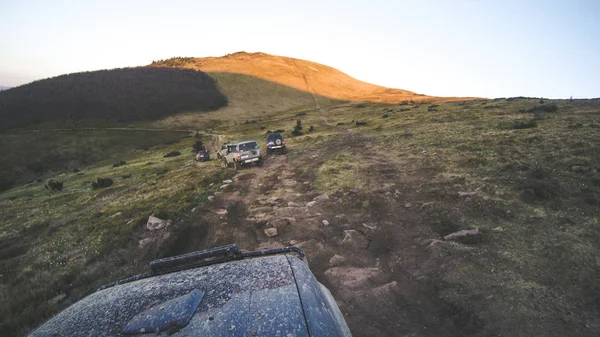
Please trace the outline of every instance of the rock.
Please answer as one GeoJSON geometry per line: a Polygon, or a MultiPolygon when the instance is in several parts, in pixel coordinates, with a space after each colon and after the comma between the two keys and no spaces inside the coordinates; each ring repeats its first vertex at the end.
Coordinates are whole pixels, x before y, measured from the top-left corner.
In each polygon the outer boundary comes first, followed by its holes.
{"type": "Polygon", "coordinates": [[[296,217],[301,216],[307,212],[308,211],[304,208],[288,207],[283,207],[276,210],[275,215],[276,217],[285,218],[296,217]]]}
{"type": "Polygon", "coordinates": [[[329,198],[330,197],[326,194],[323,194],[318,196],[312,199],[315,201],[319,201],[328,200],[329,198]]]}
{"type": "Polygon", "coordinates": [[[335,254],[329,261],[329,264],[332,266],[338,266],[344,264],[346,260],[345,257],[335,254]]]}
{"type": "Polygon", "coordinates": [[[504,230],[504,228],[500,226],[498,226],[494,228],[493,227],[492,231],[497,232],[503,232],[504,230]]]}
{"type": "Polygon", "coordinates": [[[456,241],[468,236],[477,236],[481,234],[479,230],[477,229],[472,229],[468,230],[461,230],[444,236],[444,240],[449,241],[451,240],[456,241]]]}
{"type": "Polygon", "coordinates": [[[297,185],[297,181],[289,179],[288,180],[284,180],[283,182],[283,186],[288,187],[292,187],[297,185]]]}
{"type": "Polygon", "coordinates": [[[459,197],[464,197],[473,196],[477,194],[477,192],[459,192],[461,191],[457,192],[459,197]]]}
{"type": "Polygon", "coordinates": [[[62,300],[67,297],[67,295],[63,293],[60,294],[47,301],[48,305],[54,305],[61,301],[62,300]]]}
{"type": "Polygon", "coordinates": [[[219,209],[214,212],[218,215],[227,215],[228,213],[227,209],[219,209]]]}
{"type": "Polygon", "coordinates": [[[257,213],[269,213],[273,212],[273,207],[269,206],[261,206],[263,207],[258,207],[249,209],[248,212],[248,213],[252,214],[257,213]]]}
{"type": "Polygon", "coordinates": [[[380,272],[378,268],[363,268],[341,267],[334,267],[325,271],[324,275],[327,280],[337,288],[344,287],[352,289],[357,289],[366,287],[369,282],[377,276],[378,276],[380,272]]]}
{"type": "Polygon", "coordinates": [[[270,238],[277,236],[278,234],[277,228],[268,228],[264,230],[265,235],[270,238]]]}
{"type": "Polygon", "coordinates": [[[316,259],[318,255],[324,252],[324,248],[323,244],[314,239],[309,240],[301,242],[296,245],[298,247],[304,250],[307,255],[308,256],[312,259],[316,259]]]}
{"type": "Polygon", "coordinates": [[[194,213],[196,209],[196,207],[192,208],[191,212],[194,213]]]}
{"type": "Polygon", "coordinates": [[[151,231],[156,231],[166,227],[170,226],[172,222],[171,220],[165,220],[155,217],[152,215],[148,218],[147,225],[147,229],[151,231]]]}
{"type": "Polygon", "coordinates": [[[588,172],[590,168],[587,166],[572,166],[571,169],[572,171],[581,173],[586,172],[588,172]]]}
{"type": "Polygon", "coordinates": [[[420,208],[421,209],[425,208],[425,207],[433,205],[435,202],[426,202],[428,203],[423,203],[420,208]]]}
{"type": "Polygon", "coordinates": [[[290,224],[288,220],[285,218],[274,218],[270,220],[269,220],[267,224],[270,226],[277,228],[277,229],[281,229],[289,225],[290,224]]]}
{"type": "Polygon", "coordinates": [[[163,156],[164,158],[171,157],[179,156],[181,153],[178,151],[172,151],[168,153],[163,156]]]}
{"type": "Polygon", "coordinates": [[[330,224],[329,221],[325,220],[322,220],[322,224],[325,226],[328,226],[330,224]]]}
{"type": "Polygon", "coordinates": [[[407,208],[409,208],[413,205],[410,203],[405,203],[405,205],[403,205],[407,208]]]}
{"type": "Polygon", "coordinates": [[[113,184],[113,180],[110,178],[97,178],[97,180],[96,182],[92,182],[92,186],[94,189],[101,188],[105,188],[110,186],[113,184]]]}
{"type": "Polygon", "coordinates": [[[145,247],[148,244],[154,240],[151,238],[146,238],[138,241],[138,247],[141,248],[145,247]]]}
{"type": "Polygon", "coordinates": [[[209,196],[207,197],[208,201],[212,201],[216,198],[215,197],[211,195],[212,196],[209,196]]]}
{"type": "Polygon", "coordinates": [[[320,216],[323,214],[319,213],[315,213],[316,216],[320,216]]]}
{"type": "Polygon", "coordinates": [[[377,226],[375,225],[368,225],[365,223],[361,224],[364,225],[362,226],[368,229],[373,230],[377,229],[377,226]]]}
{"type": "Polygon", "coordinates": [[[284,245],[279,242],[272,240],[268,240],[270,241],[261,242],[256,249],[257,250],[264,250],[271,249],[284,248],[284,245]]]}
{"type": "Polygon", "coordinates": [[[225,184],[230,184],[234,182],[230,179],[225,180],[221,181],[225,184]]]}
{"type": "Polygon", "coordinates": [[[399,198],[401,196],[401,192],[400,191],[396,189],[393,196],[395,198],[399,198]]]}
{"type": "Polygon", "coordinates": [[[299,207],[300,205],[298,203],[294,202],[288,202],[288,207],[299,207]]]}
{"type": "Polygon", "coordinates": [[[366,249],[369,245],[369,239],[362,233],[358,231],[354,230],[344,230],[344,236],[342,241],[342,245],[344,245],[355,248],[366,249]]]}
{"type": "Polygon", "coordinates": [[[345,219],[346,217],[346,215],[344,214],[339,214],[335,216],[337,219],[345,219]]]}
{"type": "Polygon", "coordinates": [[[223,190],[229,187],[231,185],[227,184],[223,184],[225,185],[222,185],[218,188],[222,190],[223,190]]]}
{"type": "Polygon", "coordinates": [[[295,225],[297,220],[296,219],[295,217],[287,217],[284,219],[288,220],[289,224],[291,225],[295,225]]]}
{"type": "Polygon", "coordinates": [[[306,206],[307,207],[312,207],[316,205],[316,201],[311,201],[307,203],[306,206]]]}
{"type": "Polygon", "coordinates": [[[295,246],[296,245],[300,243],[300,241],[296,240],[291,240],[289,243],[289,245],[295,246]]]}

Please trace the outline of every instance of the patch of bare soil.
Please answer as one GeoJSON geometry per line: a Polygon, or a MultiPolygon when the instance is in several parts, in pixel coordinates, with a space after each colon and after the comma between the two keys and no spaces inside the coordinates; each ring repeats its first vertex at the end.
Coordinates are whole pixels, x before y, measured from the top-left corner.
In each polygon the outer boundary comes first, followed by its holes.
{"type": "MultiPolygon", "coordinates": [[[[445,302],[439,294],[446,287],[437,277],[436,254],[441,254],[447,241],[434,245],[424,238],[441,237],[434,230],[435,226],[422,226],[423,214],[435,206],[413,194],[408,187],[370,193],[349,190],[330,195],[320,194],[311,187],[311,174],[299,174],[292,169],[308,158],[300,158],[292,163],[286,156],[270,156],[263,167],[244,168],[238,172],[229,189],[216,195],[215,199],[196,210],[191,223],[177,233],[178,241],[173,243],[169,255],[184,253],[236,242],[243,251],[294,245],[304,249],[309,258],[309,266],[319,281],[330,289],[338,303],[352,331],[355,336],[453,336],[478,335],[485,323],[475,313],[451,303],[445,302]],[[369,207],[363,207],[366,200],[369,207]]],[[[390,169],[382,174],[393,174],[390,169]]]]}

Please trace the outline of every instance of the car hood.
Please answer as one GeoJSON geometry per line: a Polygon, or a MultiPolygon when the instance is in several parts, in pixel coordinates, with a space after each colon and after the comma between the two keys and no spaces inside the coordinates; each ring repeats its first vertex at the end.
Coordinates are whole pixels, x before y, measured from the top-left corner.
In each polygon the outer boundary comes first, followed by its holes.
{"type": "Polygon", "coordinates": [[[144,320],[160,319],[157,315],[171,314],[186,321],[187,325],[177,328],[178,335],[191,336],[309,336],[292,266],[295,271],[302,262],[293,256],[278,255],[237,261],[208,266],[147,278],[98,291],[71,306],[34,331],[30,336],[46,336],[50,335],[69,336],[124,336],[124,328],[134,326],[137,335],[150,332],[143,327],[144,320]]]}

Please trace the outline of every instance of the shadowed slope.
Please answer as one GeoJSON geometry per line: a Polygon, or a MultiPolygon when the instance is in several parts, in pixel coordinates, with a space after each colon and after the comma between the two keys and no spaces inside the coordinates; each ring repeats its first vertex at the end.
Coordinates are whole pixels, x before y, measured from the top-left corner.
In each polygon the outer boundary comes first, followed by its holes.
{"type": "Polygon", "coordinates": [[[227,104],[227,98],[216,88],[214,79],[201,72],[184,69],[152,68],[139,67],[78,73],[42,80],[0,92],[0,130],[24,127],[37,124],[52,122],[61,127],[67,126],[78,126],[93,123],[112,123],[154,120],[179,112],[192,110],[197,111],[207,111],[219,109],[227,104]]]}

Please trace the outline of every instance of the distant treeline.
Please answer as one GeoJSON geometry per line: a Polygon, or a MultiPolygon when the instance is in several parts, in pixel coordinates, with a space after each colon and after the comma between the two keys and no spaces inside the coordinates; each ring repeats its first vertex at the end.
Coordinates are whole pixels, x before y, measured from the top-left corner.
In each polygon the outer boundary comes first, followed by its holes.
{"type": "Polygon", "coordinates": [[[84,122],[116,123],[149,120],[154,120],[183,111],[208,111],[217,109],[227,104],[227,99],[217,88],[214,80],[203,72],[187,69],[152,67],[137,67],[70,74],[42,80],[0,92],[0,131],[9,129],[20,128],[45,122],[53,122],[73,124],[84,122]]]}

